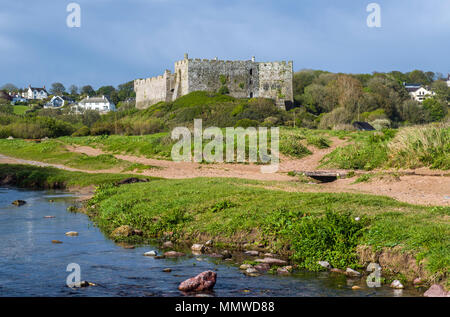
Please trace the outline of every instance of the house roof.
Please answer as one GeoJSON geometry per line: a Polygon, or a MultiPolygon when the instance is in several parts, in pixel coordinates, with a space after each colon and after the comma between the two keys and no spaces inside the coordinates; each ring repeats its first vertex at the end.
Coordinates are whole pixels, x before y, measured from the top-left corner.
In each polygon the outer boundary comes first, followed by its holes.
{"type": "Polygon", "coordinates": [[[79,102],[80,104],[93,103],[106,103],[104,102],[110,103],[110,102],[107,97],[103,96],[99,97],[97,96],[95,97],[87,97],[82,100],[79,102]]]}
{"type": "Polygon", "coordinates": [[[33,91],[35,90],[39,92],[42,91],[43,91],[47,93],[46,89],[44,88],[32,87],[28,87],[33,91]]]}
{"type": "Polygon", "coordinates": [[[366,122],[354,122],[353,125],[356,129],[366,131],[373,131],[376,129],[373,126],[366,122]]]}

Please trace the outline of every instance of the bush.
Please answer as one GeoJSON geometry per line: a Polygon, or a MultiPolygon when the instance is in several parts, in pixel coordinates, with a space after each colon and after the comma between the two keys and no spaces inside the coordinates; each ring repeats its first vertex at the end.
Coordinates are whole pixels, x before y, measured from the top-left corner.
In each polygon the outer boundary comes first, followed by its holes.
{"type": "Polygon", "coordinates": [[[234,127],[236,128],[239,127],[246,128],[244,129],[251,127],[258,127],[260,125],[258,121],[253,120],[249,119],[242,119],[238,121],[237,122],[234,127]]]}
{"type": "Polygon", "coordinates": [[[73,133],[72,136],[76,137],[81,136],[88,136],[90,133],[90,129],[86,126],[82,126],[82,127],[73,133]]]}

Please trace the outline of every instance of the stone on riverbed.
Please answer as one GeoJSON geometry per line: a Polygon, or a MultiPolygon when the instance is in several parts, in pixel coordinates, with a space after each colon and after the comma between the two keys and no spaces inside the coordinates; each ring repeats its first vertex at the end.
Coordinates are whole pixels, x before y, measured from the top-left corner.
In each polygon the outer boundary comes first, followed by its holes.
{"type": "Polygon", "coordinates": [[[162,248],[169,249],[174,247],[173,243],[171,241],[167,241],[162,244],[162,248]]]}
{"type": "Polygon", "coordinates": [[[68,287],[73,288],[83,288],[91,286],[95,286],[95,284],[93,283],[91,283],[87,281],[83,281],[79,282],[68,284],[68,287]]]}
{"type": "Polygon", "coordinates": [[[206,271],[201,273],[195,277],[186,280],[179,285],[178,290],[185,292],[198,292],[210,290],[215,286],[217,277],[217,273],[210,271],[206,271]]]}
{"type": "Polygon", "coordinates": [[[192,251],[201,253],[205,250],[205,246],[202,244],[196,244],[192,245],[191,249],[192,251]]]}
{"type": "Polygon", "coordinates": [[[259,255],[259,251],[255,251],[251,250],[252,251],[247,251],[246,250],[245,255],[252,256],[257,256],[259,255]]]}
{"type": "Polygon", "coordinates": [[[261,263],[265,263],[271,265],[283,265],[287,264],[287,262],[283,260],[272,258],[267,257],[263,259],[257,259],[254,261],[261,263]]]}
{"type": "Polygon", "coordinates": [[[283,266],[285,267],[281,267],[277,269],[277,273],[283,275],[288,275],[292,273],[293,267],[291,266],[283,266]]]}
{"type": "Polygon", "coordinates": [[[50,219],[57,218],[55,216],[44,216],[44,219],[50,219]]]}
{"type": "Polygon", "coordinates": [[[51,242],[54,244],[61,244],[64,242],[57,240],[52,240],[51,242]]]}
{"type": "Polygon", "coordinates": [[[260,272],[266,272],[270,269],[270,265],[266,263],[260,263],[262,264],[255,265],[254,268],[260,272]]]}
{"type": "Polygon", "coordinates": [[[157,252],[153,250],[151,251],[146,252],[145,251],[144,256],[157,256],[157,252]]]}
{"type": "Polygon", "coordinates": [[[162,270],[164,271],[162,272],[168,273],[172,272],[172,269],[170,268],[166,268],[162,270]]]}
{"type": "Polygon", "coordinates": [[[323,267],[327,269],[331,269],[331,266],[329,262],[325,261],[319,261],[318,264],[323,267]]]}
{"type": "Polygon", "coordinates": [[[241,270],[246,270],[253,267],[251,264],[242,264],[240,267],[241,270]]]}
{"type": "Polygon", "coordinates": [[[80,235],[77,233],[79,232],[72,231],[65,233],[66,236],[71,236],[72,237],[80,235]]]}
{"type": "Polygon", "coordinates": [[[398,280],[394,280],[391,284],[390,287],[396,289],[403,289],[404,287],[402,283],[398,280]]]}
{"type": "Polygon", "coordinates": [[[433,284],[424,294],[425,297],[450,297],[450,292],[446,292],[442,285],[437,284],[433,284]]]}
{"type": "Polygon", "coordinates": [[[12,202],[12,204],[17,206],[21,206],[26,204],[26,201],[22,200],[16,200],[12,202]]]}
{"type": "Polygon", "coordinates": [[[255,275],[259,274],[258,273],[258,270],[252,267],[249,267],[251,268],[247,268],[245,271],[245,274],[250,275],[254,274],[255,275]]]}
{"type": "Polygon", "coordinates": [[[361,276],[361,273],[358,272],[350,268],[347,268],[345,273],[346,273],[347,276],[353,277],[357,277],[361,276]]]}
{"type": "Polygon", "coordinates": [[[185,256],[185,254],[181,252],[171,251],[167,251],[169,252],[165,252],[164,255],[166,257],[180,257],[185,256]]]}

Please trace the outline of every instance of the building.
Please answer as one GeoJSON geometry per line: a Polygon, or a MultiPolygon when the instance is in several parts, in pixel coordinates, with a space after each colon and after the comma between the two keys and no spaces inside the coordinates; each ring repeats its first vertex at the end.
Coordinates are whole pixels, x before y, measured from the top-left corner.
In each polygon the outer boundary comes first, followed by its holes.
{"type": "Polygon", "coordinates": [[[56,109],[57,108],[61,108],[65,105],[66,101],[64,97],[60,96],[53,96],[51,100],[45,105],[44,104],[44,108],[52,108],[56,109]]]}
{"type": "Polygon", "coordinates": [[[447,81],[447,86],[450,87],[450,74],[448,74],[447,81]]]}
{"type": "Polygon", "coordinates": [[[114,104],[108,98],[104,96],[98,97],[90,97],[88,96],[82,100],[76,105],[74,107],[76,112],[79,112],[85,110],[95,110],[104,113],[111,111],[116,111],[116,108],[114,104]]]}
{"type": "Polygon", "coordinates": [[[136,108],[143,109],[161,101],[169,102],[194,91],[205,91],[218,92],[222,90],[226,91],[232,96],[238,98],[251,98],[256,97],[269,98],[275,100],[277,105],[283,108],[288,105],[293,103],[293,61],[269,62],[255,62],[255,58],[245,61],[227,61],[215,59],[211,60],[203,59],[189,59],[186,53],[184,59],[175,63],[175,73],[168,70],[161,76],[144,79],[138,79],[134,81],[134,87],[136,94],[136,108]]]}
{"type": "Polygon", "coordinates": [[[413,99],[421,103],[426,99],[435,95],[435,92],[432,91],[420,85],[416,84],[405,84],[406,89],[409,93],[412,98],[413,99]]]}
{"type": "Polygon", "coordinates": [[[31,87],[31,85],[29,85],[25,92],[22,96],[28,99],[38,99],[40,100],[45,99],[48,97],[48,93],[45,88],[45,86],[42,87],[44,88],[39,88],[31,87]]]}
{"type": "Polygon", "coordinates": [[[15,104],[19,102],[22,103],[26,103],[28,100],[20,95],[21,94],[14,94],[16,95],[12,95],[12,97],[11,104],[15,104]]]}

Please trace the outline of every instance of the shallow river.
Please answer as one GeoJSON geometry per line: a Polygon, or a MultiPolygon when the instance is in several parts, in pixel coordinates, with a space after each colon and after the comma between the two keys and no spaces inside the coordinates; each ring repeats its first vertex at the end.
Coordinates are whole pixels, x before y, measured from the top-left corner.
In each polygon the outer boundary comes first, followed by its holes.
{"type": "Polygon", "coordinates": [[[419,292],[412,290],[397,291],[385,286],[377,289],[368,288],[359,280],[355,281],[349,280],[345,277],[327,273],[300,272],[290,276],[280,276],[268,274],[257,277],[248,277],[241,273],[236,264],[201,256],[189,256],[177,259],[157,259],[143,256],[144,252],[158,249],[154,246],[138,247],[134,249],[124,249],[106,238],[90,221],[87,215],[67,212],[67,207],[73,204],[74,197],[71,193],[56,191],[34,191],[5,188],[0,188],[0,296],[184,296],[176,289],[180,282],[205,270],[217,270],[218,278],[212,296],[416,296],[421,296],[419,292]],[[66,286],[66,278],[70,273],[65,270],[70,263],[78,263],[81,269],[81,279],[95,283],[97,286],[81,289],[72,289],[66,286]],[[26,200],[27,204],[18,208],[11,204],[16,199],[26,200]],[[78,231],[79,237],[69,237],[64,235],[69,231],[78,231]],[[351,290],[352,285],[360,285],[362,290],[351,290]],[[172,268],[172,273],[161,272],[165,268],[172,268]],[[53,244],[51,240],[61,240],[63,244],[53,244]],[[51,219],[43,218],[46,216],[56,216],[51,219]]]}

